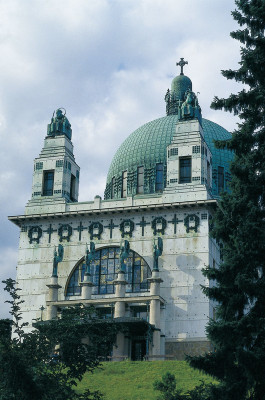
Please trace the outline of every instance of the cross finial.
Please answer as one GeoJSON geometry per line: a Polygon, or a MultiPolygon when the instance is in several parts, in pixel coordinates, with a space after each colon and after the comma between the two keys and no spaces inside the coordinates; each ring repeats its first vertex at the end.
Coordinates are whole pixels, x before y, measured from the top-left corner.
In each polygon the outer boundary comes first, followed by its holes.
{"type": "Polygon", "coordinates": [[[180,58],[180,62],[176,63],[176,65],[181,67],[181,70],[180,75],[184,75],[183,70],[184,65],[189,63],[186,61],[184,61],[184,58],[180,58]]]}

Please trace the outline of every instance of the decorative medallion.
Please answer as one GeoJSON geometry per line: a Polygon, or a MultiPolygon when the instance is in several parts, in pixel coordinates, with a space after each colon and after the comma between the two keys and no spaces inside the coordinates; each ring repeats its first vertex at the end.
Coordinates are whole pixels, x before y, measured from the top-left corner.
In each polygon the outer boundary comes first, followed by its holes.
{"type": "Polygon", "coordinates": [[[162,233],[160,234],[164,235],[165,227],[166,229],[167,221],[162,217],[156,217],[152,222],[152,228],[155,236],[158,233],[162,233]]]}
{"type": "Polygon", "coordinates": [[[122,238],[127,235],[130,237],[132,237],[132,233],[134,229],[134,222],[132,220],[128,219],[127,220],[123,220],[120,225],[120,229],[122,238]]]}
{"type": "Polygon", "coordinates": [[[90,240],[93,240],[95,238],[100,239],[100,237],[103,231],[103,225],[99,222],[94,222],[90,224],[89,229],[90,236],[90,240]]]}
{"type": "Polygon", "coordinates": [[[70,238],[72,234],[72,227],[68,224],[64,224],[60,226],[58,230],[58,234],[60,238],[60,242],[62,242],[64,240],[70,241],[70,238]]]}
{"type": "Polygon", "coordinates": [[[34,226],[30,228],[28,232],[29,242],[31,245],[34,242],[39,243],[39,241],[42,235],[42,228],[41,230],[40,226],[34,226]]]}
{"type": "Polygon", "coordinates": [[[190,230],[194,230],[196,233],[200,222],[200,218],[197,215],[193,214],[189,214],[191,215],[187,215],[184,219],[184,224],[186,228],[186,232],[189,233],[190,230]]]}

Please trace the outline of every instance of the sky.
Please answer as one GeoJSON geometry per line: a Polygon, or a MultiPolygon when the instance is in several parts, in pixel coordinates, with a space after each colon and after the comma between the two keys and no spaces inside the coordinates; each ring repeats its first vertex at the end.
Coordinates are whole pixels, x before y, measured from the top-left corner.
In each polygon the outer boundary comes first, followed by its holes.
{"type": "MultiPolygon", "coordinates": [[[[188,62],[183,71],[193,81],[193,90],[198,94],[203,116],[221,125],[229,131],[235,130],[237,121],[233,115],[209,109],[213,96],[224,97],[239,91],[240,87],[235,82],[226,80],[221,74],[222,69],[237,69],[240,58],[239,44],[229,36],[230,32],[239,28],[231,15],[231,11],[236,8],[232,0],[22,0],[0,0],[0,213],[0,281],[10,277],[15,279],[19,236],[19,228],[7,220],[7,216],[22,215],[27,202],[31,197],[33,161],[40,153],[47,128],[54,110],[63,107],[72,126],[75,158],[81,169],[79,201],[92,200],[96,194],[103,196],[108,169],[116,150],[129,134],[145,123],[165,115],[164,96],[173,78],[180,73],[176,64],[182,56],[188,62]]],[[[8,317],[7,295],[0,282],[0,318],[8,317]]]]}

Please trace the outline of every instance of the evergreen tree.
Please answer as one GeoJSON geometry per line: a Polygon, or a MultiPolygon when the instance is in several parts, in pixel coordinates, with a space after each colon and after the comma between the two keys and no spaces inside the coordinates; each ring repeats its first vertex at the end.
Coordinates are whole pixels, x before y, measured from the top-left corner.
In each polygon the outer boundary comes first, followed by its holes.
{"type": "Polygon", "coordinates": [[[235,156],[231,168],[231,193],[223,193],[214,218],[213,237],[222,244],[222,259],[220,267],[215,269],[209,267],[205,271],[205,275],[215,282],[215,286],[203,289],[207,296],[217,304],[216,320],[210,321],[207,330],[208,336],[214,347],[214,351],[206,356],[188,359],[191,365],[204,371],[220,380],[220,385],[212,390],[212,399],[230,400],[238,399],[265,400],[265,394],[265,103],[265,0],[235,0],[237,8],[232,14],[240,26],[239,30],[231,33],[232,38],[239,40],[242,45],[240,66],[238,70],[228,70],[222,71],[223,76],[246,85],[239,93],[230,95],[227,99],[216,97],[211,105],[212,109],[221,109],[232,112],[240,118],[238,128],[232,135],[232,139],[225,143],[216,143],[220,148],[225,146],[233,151],[235,156]]]}

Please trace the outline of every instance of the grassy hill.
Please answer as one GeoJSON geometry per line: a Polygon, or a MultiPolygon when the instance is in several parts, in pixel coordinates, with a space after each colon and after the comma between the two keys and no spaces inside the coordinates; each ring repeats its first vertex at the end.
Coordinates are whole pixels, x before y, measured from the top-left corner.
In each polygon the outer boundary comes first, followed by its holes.
{"type": "Polygon", "coordinates": [[[93,390],[98,390],[105,395],[105,400],[157,400],[158,392],[153,390],[153,382],[160,379],[167,372],[175,374],[177,381],[177,388],[185,390],[191,389],[200,383],[201,379],[207,382],[214,382],[211,378],[189,367],[185,361],[175,361],[135,362],[124,361],[122,362],[108,362],[102,363],[101,369],[97,369],[93,374],[86,374],[83,380],[78,386],[78,391],[82,392],[86,388],[93,390]]]}

